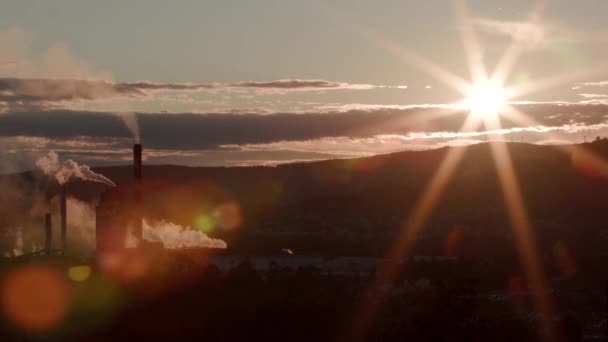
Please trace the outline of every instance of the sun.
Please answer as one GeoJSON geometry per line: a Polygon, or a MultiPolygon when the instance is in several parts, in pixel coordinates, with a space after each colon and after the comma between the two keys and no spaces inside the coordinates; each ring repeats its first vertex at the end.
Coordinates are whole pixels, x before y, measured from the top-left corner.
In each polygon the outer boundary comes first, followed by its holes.
{"type": "Polygon", "coordinates": [[[474,83],[470,89],[465,100],[465,105],[472,113],[483,116],[490,115],[495,115],[506,108],[507,94],[505,89],[495,82],[489,81],[474,83]]]}

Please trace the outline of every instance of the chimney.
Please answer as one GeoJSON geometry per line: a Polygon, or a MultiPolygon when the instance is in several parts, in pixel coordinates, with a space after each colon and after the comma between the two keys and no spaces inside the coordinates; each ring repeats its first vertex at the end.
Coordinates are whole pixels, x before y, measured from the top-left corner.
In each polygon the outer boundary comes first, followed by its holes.
{"type": "Polygon", "coordinates": [[[142,239],[143,228],[142,226],[143,216],[142,211],[142,187],[141,183],[142,179],[142,144],[136,144],[133,146],[134,170],[134,200],[135,212],[133,220],[134,220],[132,229],[133,229],[132,233],[140,242],[142,239]]]}
{"type": "Polygon", "coordinates": [[[52,231],[51,216],[50,212],[45,215],[45,252],[46,256],[51,254],[52,242],[52,231]]]}
{"type": "Polygon", "coordinates": [[[134,170],[134,179],[139,182],[142,178],[142,145],[140,144],[136,144],[133,146],[134,170]]]}
{"type": "Polygon", "coordinates": [[[67,253],[66,252],[67,244],[67,185],[61,185],[60,204],[60,208],[61,230],[61,249],[63,254],[67,253]]]}

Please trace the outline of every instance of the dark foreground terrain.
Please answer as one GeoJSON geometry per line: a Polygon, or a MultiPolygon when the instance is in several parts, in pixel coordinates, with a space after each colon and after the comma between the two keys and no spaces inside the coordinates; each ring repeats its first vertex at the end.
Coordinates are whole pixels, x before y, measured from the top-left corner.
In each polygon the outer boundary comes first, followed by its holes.
{"type": "MultiPolygon", "coordinates": [[[[370,284],[399,233],[411,216],[413,207],[438,168],[448,149],[419,152],[405,152],[368,158],[266,167],[234,168],[191,168],[171,166],[148,166],[144,168],[145,218],[196,227],[200,213],[226,202],[237,208],[237,224],[207,232],[210,236],[226,240],[227,250],[204,250],[163,251],[152,247],[121,256],[120,272],[106,272],[92,256],[46,258],[31,256],[2,260],[3,278],[8,279],[17,270],[36,264],[62,274],[75,265],[91,265],[93,273],[82,282],[63,278],[67,304],[61,320],[42,332],[17,326],[9,313],[4,315],[3,330],[7,339],[64,339],[103,340],[125,338],[175,340],[182,337],[212,340],[350,340],[354,314],[369,300],[382,304],[369,328],[357,338],[373,340],[448,341],[519,341],[539,339],[538,326],[548,320],[565,340],[593,339],[603,335],[607,328],[605,287],[608,272],[603,262],[608,256],[608,209],[608,178],[604,168],[575,151],[581,149],[607,159],[608,143],[600,141],[562,150],[553,146],[508,144],[547,284],[546,295],[556,305],[549,318],[536,312],[533,303],[540,294],[530,290],[520,260],[489,144],[472,145],[447,185],[428,223],[422,228],[412,252],[400,262],[398,274],[392,283],[369,292],[370,284]]],[[[2,181],[20,184],[22,192],[4,194],[3,200],[11,203],[11,213],[6,212],[2,224],[7,229],[16,225],[15,206],[25,213],[32,212],[26,194],[44,192],[49,199],[58,190],[36,173],[5,176],[2,181]]],[[[86,202],[94,202],[102,186],[75,182],[70,184],[70,194],[86,202]]],[[[132,172],[128,166],[96,169],[121,186],[129,186],[132,172]]],[[[6,251],[12,241],[3,241],[6,251]]]]}

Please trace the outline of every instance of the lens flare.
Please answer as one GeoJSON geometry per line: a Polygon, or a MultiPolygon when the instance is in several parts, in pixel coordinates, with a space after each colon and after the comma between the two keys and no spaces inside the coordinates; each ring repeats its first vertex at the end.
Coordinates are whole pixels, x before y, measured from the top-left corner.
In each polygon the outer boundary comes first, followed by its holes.
{"type": "Polygon", "coordinates": [[[198,230],[204,233],[208,233],[211,232],[215,225],[215,223],[213,219],[210,215],[204,214],[202,214],[196,217],[194,227],[198,230]]]}
{"type": "Polygon", "coordinates": [[[91,276],[92,270],[90,266],[86,265],[81,265],[79,266],[74,266],[69,268],[68,271],[68,277],[73,281],[78,282],[82,282],[86,280],[91,276]]]}
{"type": "Polygon", "coordinates": [[[212,215],[214,220],[222,229],[231,230],[236,228],[240,226],[242,222],[242,215],[240,207],[235,203],[226,203],[216,207],[212,215]]]}
{"type": "Polygon", "coordinates": [[[64,275],[51,267],[38,265],[31,265],[14,270],[6,276],[2,290],[3,308],[6,316],[20,327],[32,332],[44,332],[58,326],[63,320],[67,314],[70,302],[70,297],[67,284],[64,275]]]}

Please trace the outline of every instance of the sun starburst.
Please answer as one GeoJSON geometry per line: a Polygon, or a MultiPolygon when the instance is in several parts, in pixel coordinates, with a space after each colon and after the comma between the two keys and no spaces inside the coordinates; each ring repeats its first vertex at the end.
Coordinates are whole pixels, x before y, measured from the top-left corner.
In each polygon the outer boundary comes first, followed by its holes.
{"type": "MultiPolygon", "coordinates": [[[[486,130],[500,130],[502,118],[518,123],[534,121],[511,105],[509,101],[516,97],[541,89],[562,84],[581,74],[573,75],[559,75],[514,89],[508,88],[504,84],[523,50],[515,39],[498,63],[494,73],[488,73],[484,65],[482,49],[476,38],[465,0],[453,0],[455,14],[460,28],[462,40],[470,71],[472,81],[468,82],[448,71],[385,37],[370,30],[360,30],[367,38],[394,53],[408,63],[426,72],[431,76],[461,93],[463,97],[458,107],[470,111],[461,131],[476,130],[482,123],[486,130]]],[[[352,326],[356,328],[349,332],[349,336],[360,339],[365,333],[381,302],[378,289],[391,282],[400,270],[400,263],[409,253],[418,235],[432,213],[437,201],[462,158],[465,148],[449,150],[441,164],[410,214],[410,219],[388,253],[386,262],[379,271],[376,279],[368,289],[367,298],[355,313],[352,326]]],[[[552,299],[546,295],[546,281],[533,236],[521,192],[507,146],[503,140],[490,142],[498,176],[513,230],[520,261],[526,274],[526,278],[532,291],[536,310],[546,317],[550,317],[554,312],[552,299]]],[[[541,338],[548,341],[554,340],[556,335],[549,319],[540,321],[539,331],[541,338]]],[[[533,12],[535,17],[540,17],[544,1],[538,0],[533,12]]],[[[599,159],[598,163],[606,164],[599,159]]]]}
{"type": "Polygon", "coordinates": [[[473,115],[484,117],[490,115],[496,115],[507,107],[507,93],[503,86],[492,80],[486,80],[472,85],[471,89],[464,100],[464,105],[471,113],[473,115]]]}

